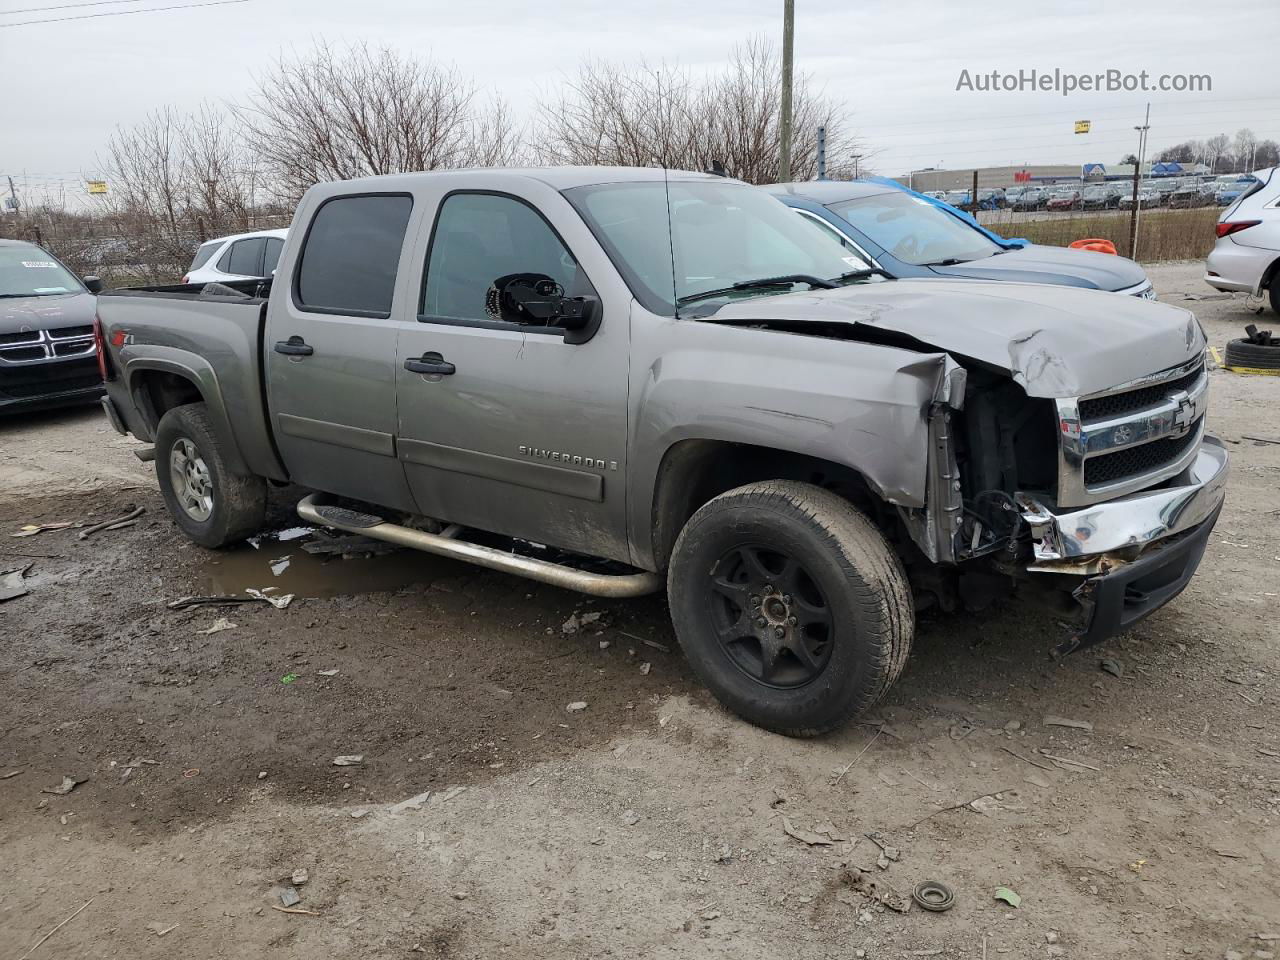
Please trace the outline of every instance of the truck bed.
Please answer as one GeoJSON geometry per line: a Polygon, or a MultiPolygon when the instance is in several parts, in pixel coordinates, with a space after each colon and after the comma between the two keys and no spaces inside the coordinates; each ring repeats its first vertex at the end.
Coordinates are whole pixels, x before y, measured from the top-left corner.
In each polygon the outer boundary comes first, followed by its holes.
{"type": "MultiPolygon", "coordinates": [[[[262,369],[262,339],[270,280],[237,281],[229,284],[159,285],[108,290],[99,295],[98,310],[105,342],[119,348],[112,362],[132,393],[151,372],[179,374],[199,384],[215,419],[227,425],[226,434],[248,472],[276,479],[288,479],[275,451],[268,420],[262,369]],[[145,347],[146,359],[139,356],[138,346],[145,347]],[[228,289],[227,295],[218,295],[218,288],[228,289]]],[[[137,436],[137,424],[128,424],[137,436]]]]}

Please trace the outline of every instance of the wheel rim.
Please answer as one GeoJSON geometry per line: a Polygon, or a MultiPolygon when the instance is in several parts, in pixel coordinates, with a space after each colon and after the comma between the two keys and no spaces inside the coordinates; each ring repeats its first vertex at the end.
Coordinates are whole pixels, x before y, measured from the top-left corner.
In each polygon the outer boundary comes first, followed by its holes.
{"type": "Polygon", "coordinates": [[[213,486],[209,469],[193,442],[186,438],[180,438],[172,446],[170,456],[171,485],[178,502],[186,514],[194,520],[202,522],[208,520],[213,511],[213,486]]]}
{"type": "Polygon", "coordinates": [[[770,687],[786,689],[804,686],[818,678],[828,665],[832,652],[833,616],[819,584],[797,560],[778,550],[751,545],[735,547],[721,556],[709,574],[711,624],[722,650],[740,670],[757,682],[770,687]]]}

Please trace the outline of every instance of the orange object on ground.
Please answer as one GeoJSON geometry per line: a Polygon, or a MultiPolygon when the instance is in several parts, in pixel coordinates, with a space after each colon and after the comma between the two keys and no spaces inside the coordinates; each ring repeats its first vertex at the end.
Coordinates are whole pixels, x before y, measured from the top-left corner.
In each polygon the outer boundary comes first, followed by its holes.
{"type": "Polygon", "coordinates": [[[1109,240],[1100,238],[1085,238],[1073,242],[1068,246],[1073,249],[1083,249],[1106,254],[1117,255],[1117,251],[1114,243],[1109,240]]]}

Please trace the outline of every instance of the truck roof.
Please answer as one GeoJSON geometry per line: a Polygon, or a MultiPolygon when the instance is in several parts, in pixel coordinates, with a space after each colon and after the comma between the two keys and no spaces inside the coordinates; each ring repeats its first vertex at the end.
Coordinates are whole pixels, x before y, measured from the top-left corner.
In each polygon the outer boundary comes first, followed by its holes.
{"type": "Polygon", "coordinates": [[[380,190],[393,189],[408,189],[428,178],[434,181],[484,174],[498,182],[509,179],[530,179],[539,181],[557,190],[608,183],[661,181],[665,179],[677,181],[700,180],[726,180],[716,175],[683,170],[665,170],[659,167],[589,166],[553,166],[520,168],[473,168],[384,175],[324,183],[312,188],[327,193],[349,192],[354,187],[366,186],[380,190]]]}

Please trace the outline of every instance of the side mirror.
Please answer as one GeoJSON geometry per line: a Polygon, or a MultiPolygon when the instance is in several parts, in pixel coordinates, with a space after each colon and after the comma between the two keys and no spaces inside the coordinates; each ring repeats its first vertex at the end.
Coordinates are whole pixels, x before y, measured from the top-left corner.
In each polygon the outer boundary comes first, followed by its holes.
{"type": "Polygon", "coordinates": [[[100,293],[105,287],[104,283],[98,276],[88,276],[83,278],[83,282],[89,293],[96,294],[100,293]]]}
{"type": "Polygon", "coordinates": [[[581,338],[573,338],[572,332],[593,330],[598,318],[599,302],[595,297],[567,297],[559,283],[547,275],[532,273],[521,273],[503,276],[495,280],[486,293],[486,309],[492,319],[512,323],[560,328],[567,331],[566,341],[579,342],[581,338]]]}

